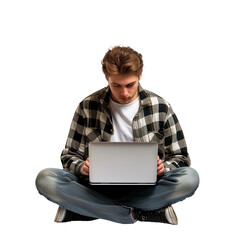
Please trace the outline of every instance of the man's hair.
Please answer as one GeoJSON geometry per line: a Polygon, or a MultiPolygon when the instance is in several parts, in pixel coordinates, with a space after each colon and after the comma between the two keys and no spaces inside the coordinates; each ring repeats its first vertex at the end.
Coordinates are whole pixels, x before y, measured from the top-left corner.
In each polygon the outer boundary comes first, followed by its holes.
{"type": "Polygon", "coordinates": [[[104,57],[102,61],[102,69],[104,73],[107,77],[111,75],[124,75],[132,73],[138,76],[141,74],[143,68],[143,64],[142,55],[131,48],[129,47],[124,47],[116,46],[107,52],[104,57]]]}

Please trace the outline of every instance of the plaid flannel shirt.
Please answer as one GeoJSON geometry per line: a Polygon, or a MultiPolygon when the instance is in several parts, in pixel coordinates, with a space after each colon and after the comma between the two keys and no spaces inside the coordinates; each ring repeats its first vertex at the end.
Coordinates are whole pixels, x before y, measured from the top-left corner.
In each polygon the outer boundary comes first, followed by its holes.
{"type": "MultiPolygon", "coordinates": [[[[132,127],[135,142],[158,142],[158,151],[159,157],[163,160],[166,171],[167,171],[184,166],[190,166],[190,161],[184,136],[178,120],[169,103],[167,103],[164,99],[149,91],[143,90],[140,84],[139,85],[140,105],[139,110],[133,119],[132,127]]],[[[73,173],[78,176],[85,177],[79,172],[84,162],[89,155],[88,150],[88,144],[92,141],[110,141],[111,137],[114,132],[109,105],[110,91],[109,86],[108,86],[90,95],[81,102],[75,112],[71,125],[65,148],[62,152],[61,157],[63,168],[73,173]]]]}

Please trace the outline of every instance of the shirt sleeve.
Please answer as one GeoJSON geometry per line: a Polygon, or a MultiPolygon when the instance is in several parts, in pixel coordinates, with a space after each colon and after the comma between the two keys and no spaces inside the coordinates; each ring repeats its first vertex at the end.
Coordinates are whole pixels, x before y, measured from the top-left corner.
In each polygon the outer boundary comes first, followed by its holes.
{"type": "Polygon", "coordinates": [[[85,133],[85,117],[84,112],[82,106],[81,102],[75,112],[71,125],[66,143],[65,148],[62,152],[61,155],[61,160],[63,168],[64,169],[69,171],[80,177],[84,177],[85,176],[80,173],[80,170],[85,161],[87,157],[85,154],[86,150],[86,137],[84,133],[85,133]]]}
{"type": "Polygon", "coordinates": [[[183,132],[181,128],[180,124],[176,115],[173,111],[171,107],[172,106],[169,106],[164,125],[165,148],[165,159],[164,164],[166,171],[185,166],[190,166],[191,162],[188,152],[186,143],[183,132]]]}

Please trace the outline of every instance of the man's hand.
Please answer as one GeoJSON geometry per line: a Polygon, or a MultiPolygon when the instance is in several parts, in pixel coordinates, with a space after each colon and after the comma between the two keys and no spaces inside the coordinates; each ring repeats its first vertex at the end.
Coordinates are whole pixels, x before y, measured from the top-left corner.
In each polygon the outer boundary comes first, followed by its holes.
{"type": "Polygon", "coordinates": [[[165,171],[165,166],[164,168],[163,162],[159,157],[158,155],[157,168],[157,175],[162,175],[165,171]]]}
{"type": "Polygon", "coordinates": [[[84,163],[80,170],[80,173],[87,176],[89,175],[89,158],[87,158],[84,163]]]}

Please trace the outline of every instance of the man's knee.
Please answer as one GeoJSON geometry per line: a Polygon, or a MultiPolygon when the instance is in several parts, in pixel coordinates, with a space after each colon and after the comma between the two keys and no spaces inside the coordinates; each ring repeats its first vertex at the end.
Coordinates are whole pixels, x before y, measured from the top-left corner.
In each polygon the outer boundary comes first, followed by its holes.
{"type": "Polygon", "coordinates": [[[73,181],[78,181],[78,178],[72,173],[68,171],[61,169],[51,168],[47,168],[41,171],[40,171],[36,179],[36,187],[41,194],[46,195],[56,194],[58,195],[61,190],[61,188],[64,184],[69,183],[73,181]]]}
{"type": "Polygon", "coordinates": [[[186,196],[190,195],[194,193],[198,187],[199,183],[199,177],[197,171],[190,167],[179,167],[181,168],[177,168],[168,172],[164,175],[165,180],[175,188],[175,193],[177,193],[180,195],[186,195],[186,196]]]}
{"type": "Polygon", "coordinates": [[[36,187],[40,193],[45,192],[46,190],[49,186],[51,179],[52,171],[54,170],[47,168],[39,172],[39,174],[38,174],[35,182],[36,186],[36,187]]]}
{"type": "Polygon", "coordinates": [[[191,193],[193,194],[195,192],[199,185],[199,176],[196,170],[190,167],[184,167],[183,169],[182,167],[183,174],[182,174],[180,179],[181,183],[181,189],[182,191],[187,193],[191,193]]]}

